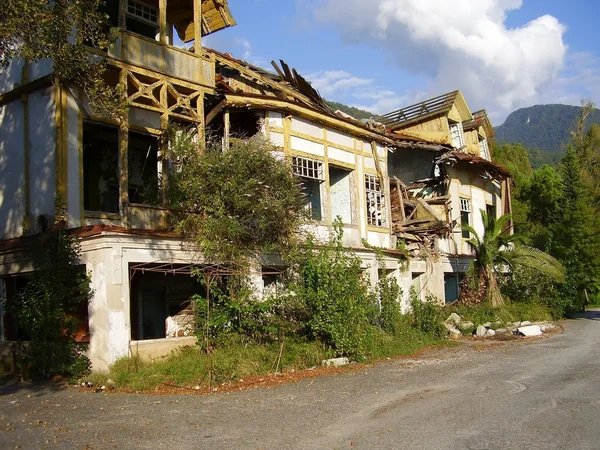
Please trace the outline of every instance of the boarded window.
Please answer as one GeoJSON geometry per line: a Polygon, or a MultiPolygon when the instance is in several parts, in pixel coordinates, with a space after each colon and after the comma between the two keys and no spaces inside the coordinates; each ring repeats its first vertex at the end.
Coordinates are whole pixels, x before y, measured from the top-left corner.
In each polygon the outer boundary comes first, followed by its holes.
{"type": "Polygon", "coordinates": [[[386,226],[387,221],[386,217],[385,202],[385,196],[380,184],[378,176],[367,174],[366,173],[365,178],[366,206],[367,212],[367,224],[371,226],[375,226],[379,227],[386,226]]]}
{"type": "Polygon", "coordinates": [[[83,157],[84,209],[90,211],[113,213],[119,213],[119,178],[118,159],[119,149],[118,128],[102,124],[84,122],[83,127],[83,157]]]}

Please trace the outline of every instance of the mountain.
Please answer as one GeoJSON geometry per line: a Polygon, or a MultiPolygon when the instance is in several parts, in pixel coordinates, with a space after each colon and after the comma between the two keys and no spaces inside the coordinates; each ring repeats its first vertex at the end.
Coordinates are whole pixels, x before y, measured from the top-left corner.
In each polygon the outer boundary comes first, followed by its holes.
{"type": "MultiPolygon", "coordinates": [[[[537,105],[530,107],[518,109],[510,114],[502,125],[495,127],[496,139],[499,143],[520,143],[530,150],[530,157],[534,166],[538,166],[540,161],[547,163],[556,162],[565,150],[570,138],[570,131],[575,123],[576,117],[581,113],[581,107],[557,104],[537,105]]],[[[587,129],[594,123],[600,124],[600,110],[596,109],[587,118],[587,129]]]]}
{"type": "Polygon", "coordinates": [[[365,119],[376,118],[377,115],[367,111],[350,106],[345,105],[341,103],[326,100],[326,104],[334,110],[339,110],[347,114],[348,114],[357,119],[365,119]]]}

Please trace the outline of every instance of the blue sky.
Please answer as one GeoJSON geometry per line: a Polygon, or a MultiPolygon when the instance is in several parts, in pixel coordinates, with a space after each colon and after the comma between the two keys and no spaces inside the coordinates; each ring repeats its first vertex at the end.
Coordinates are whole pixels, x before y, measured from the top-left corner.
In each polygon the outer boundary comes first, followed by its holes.
{"type": "Polygon", "coordinates": [[[508,113],[520,107],[550,103],[580,104],[581,99],[600,101],[600,33],[597,21],[600,16],[600,2],[591,0],[423,0],[228,0],[238,25],[206,37],[203,44],[269,69],[271,60],[281,58],[310,80],[324,97],[379,113],[384,113],[456,89],[462,90],[472,110],[486,108],[495,124],[501,124],[508,113]]]}

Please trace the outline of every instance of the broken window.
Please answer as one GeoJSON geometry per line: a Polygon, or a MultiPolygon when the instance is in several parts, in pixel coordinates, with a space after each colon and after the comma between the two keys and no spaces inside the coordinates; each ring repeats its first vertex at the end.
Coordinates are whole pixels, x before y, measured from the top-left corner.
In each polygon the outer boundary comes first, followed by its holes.
{"type": "Polygon", "coordinates": [[[119,143],[118,128],[104,124],[83,122],[83,179],[84,209],[90,211],[113,213],[119,213],[119,186],[118,167],[119,143]]]}
{"type": "Polygon", "coordinates": [[[306,202],[305,205],[310,212],[311,218],[315,220],[322,220],[321,184],[324,180],[323,167],[323,163],[319,161],[297,156],[292,157],[292,165],[293,173],[302,179],[302,187],[306,202]]]}
{"type": "Polygon", "coordinates": [[[375,226],[379,227],[386,226],[387,221],[386,217],[385,202],[385,195],[380,184],[379,178],[375,175],[365,174],[366,207],[367,211],[367,224],[371,226],[375,226]]]}
{"type": "Polygon", "coordinates": [[[488,218],[492,217],[496,218],[496,209],[495,205],[491,204],[486,204],[486,214],[488,218]]]}
{"type": "Polygon", "coordinates": [[[490,160],[489,148],[488,146],[487,139],[482,139],[484,140],[479,141],[479,148],[480,156],[485,159],[490,160]]]}
{"type": "Polygon", "coordinates": [[[259,133],[262,128],[264,119],[261,113],[249,111],[230,111],[229,117],[230,125],[230,135],[237,138],[243,139],[247,139],[259,133]]]}
{"type": "Polygon", "coordinates": [[[281,267],[262,266],[262,272],[263,290],[262,294],[264,298],[277,297],[283,293],[285,289],[284,278],[285,268],[281,267]]]}
{"type": "Polygon", "coordinates": [[[461,223],[462,228],[462,237],[466,239],[470,238],[470,232],[463,227],[470,225],[471,202],[470,199],[464,198],[460,198],[461,223]]]}
{"type": "Polygon", "coordinates": [[[130,203],[137,203],[151,205],[159,205],[161,201],[159,182],[158,137],[151,135],[130,131],[128,142],[128,163],[129,179],[128,186],[130,203]]]}
{"type": "Polygon", "coordinates": [[[343,223],[348,224],[352,224],[352,202],[351,198],[352,174],[351,170],[329,166],[329,173],[330,193],[332,218],[340,217],[343,223]]]}
{"type": "Polygon", "coordinates": [[[145,2],[130,0],[123,0],[127,1],[126,16],[126,29],[134,33],[156,40],[159,34],[158,13],[158,9],[156,5],[151,5],[145,2]]]}
{"type": "Polygon", "coordinates": [[[458,122],[449,122],[449,126],[451,141],[452,146],[457,149],[461,148],[465,145],[464,140],[462,123],[458,122]]]}

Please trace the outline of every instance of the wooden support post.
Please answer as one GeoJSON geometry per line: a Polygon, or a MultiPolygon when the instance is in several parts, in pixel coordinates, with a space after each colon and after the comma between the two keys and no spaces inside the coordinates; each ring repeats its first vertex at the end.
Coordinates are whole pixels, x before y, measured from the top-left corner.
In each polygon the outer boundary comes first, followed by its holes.
{"type": "Polygon", "coordinates": [[[197,100],[196,111],[198,116],[201,121],[197,125],[197,141],[198,151],[203,152],[206,144],[205,139],[205,127],[204,104],[204,93],[203,91],[198,95],[197,100]]]}
{"type": "Polygon", "coordinates": [[[400,207],[400,211],[402,220],[403,223],[406,219],[406,217],[404,207],[404,198],[403,200],[404,194],[403,188],[402,186],[399,179],[396,177],[394,177],[395,182],[397,190],[400,207]]]}
{"type": "MultiPolygon", "coordinates": [[[[123,226],[127,228],[129,225],[129,215],[128,178],[128,132],[129,130],[128,117],[124,114],[119,121],[119,189],[120,197],[119,210],[123,226]]],[[[120,82],[126,93],[127,91],[127,69],[122,69],[120,73],[120,82]]]]}
{"type": "Polygon", "coordinates": [[[223,119],[224,123],[223,144],[223,151],[229,151],[230,145],[230,112],[229,108],[226,108],[224,114],[223,119]]]}
{"type": "Polygon", "coordinates": [[[168,44],[167,23],[167,0],[159,0],[159,39],[161,44],[168,44]]]}
{"type": "Polygon", "coordinates": [[[287,157],[291,154],[291,115],[287,115],[283,117],[283,125],[284,137],[283,135],[284,143],[284,152],[287,157]]]}
{"type": "Polygon", "coordinates": [[[158,168],[159,179],[163,206],[166,206],[166,197],[167,191],[168,175],[165,164],[166,158],[166,154],[168,143],[169,113],[168,115],[167,83],[166,83],[161,86],[160,93],[160,105],[163,112],[160,118],[160,127],[162,134],[160,141],[158,168]]]}
{"type": "Polygon", "coordinates": [[[193,0],[194,16],[194,51],[196,55],[200,55],[202,48],[202,9],[202,0],[193,0]]]}
{"type": "Polygon", "coordinates": [[[67,141],[66,116],[67,111],[66,108],[67,93],[60,82],[56,79],[55,84],[55,109],[56,147],[55,157],[56,165],[56,183],[55,214],[54,221],[57,222],[66,219],[67,195],[67,152],[66,145],[67,141]]]}

